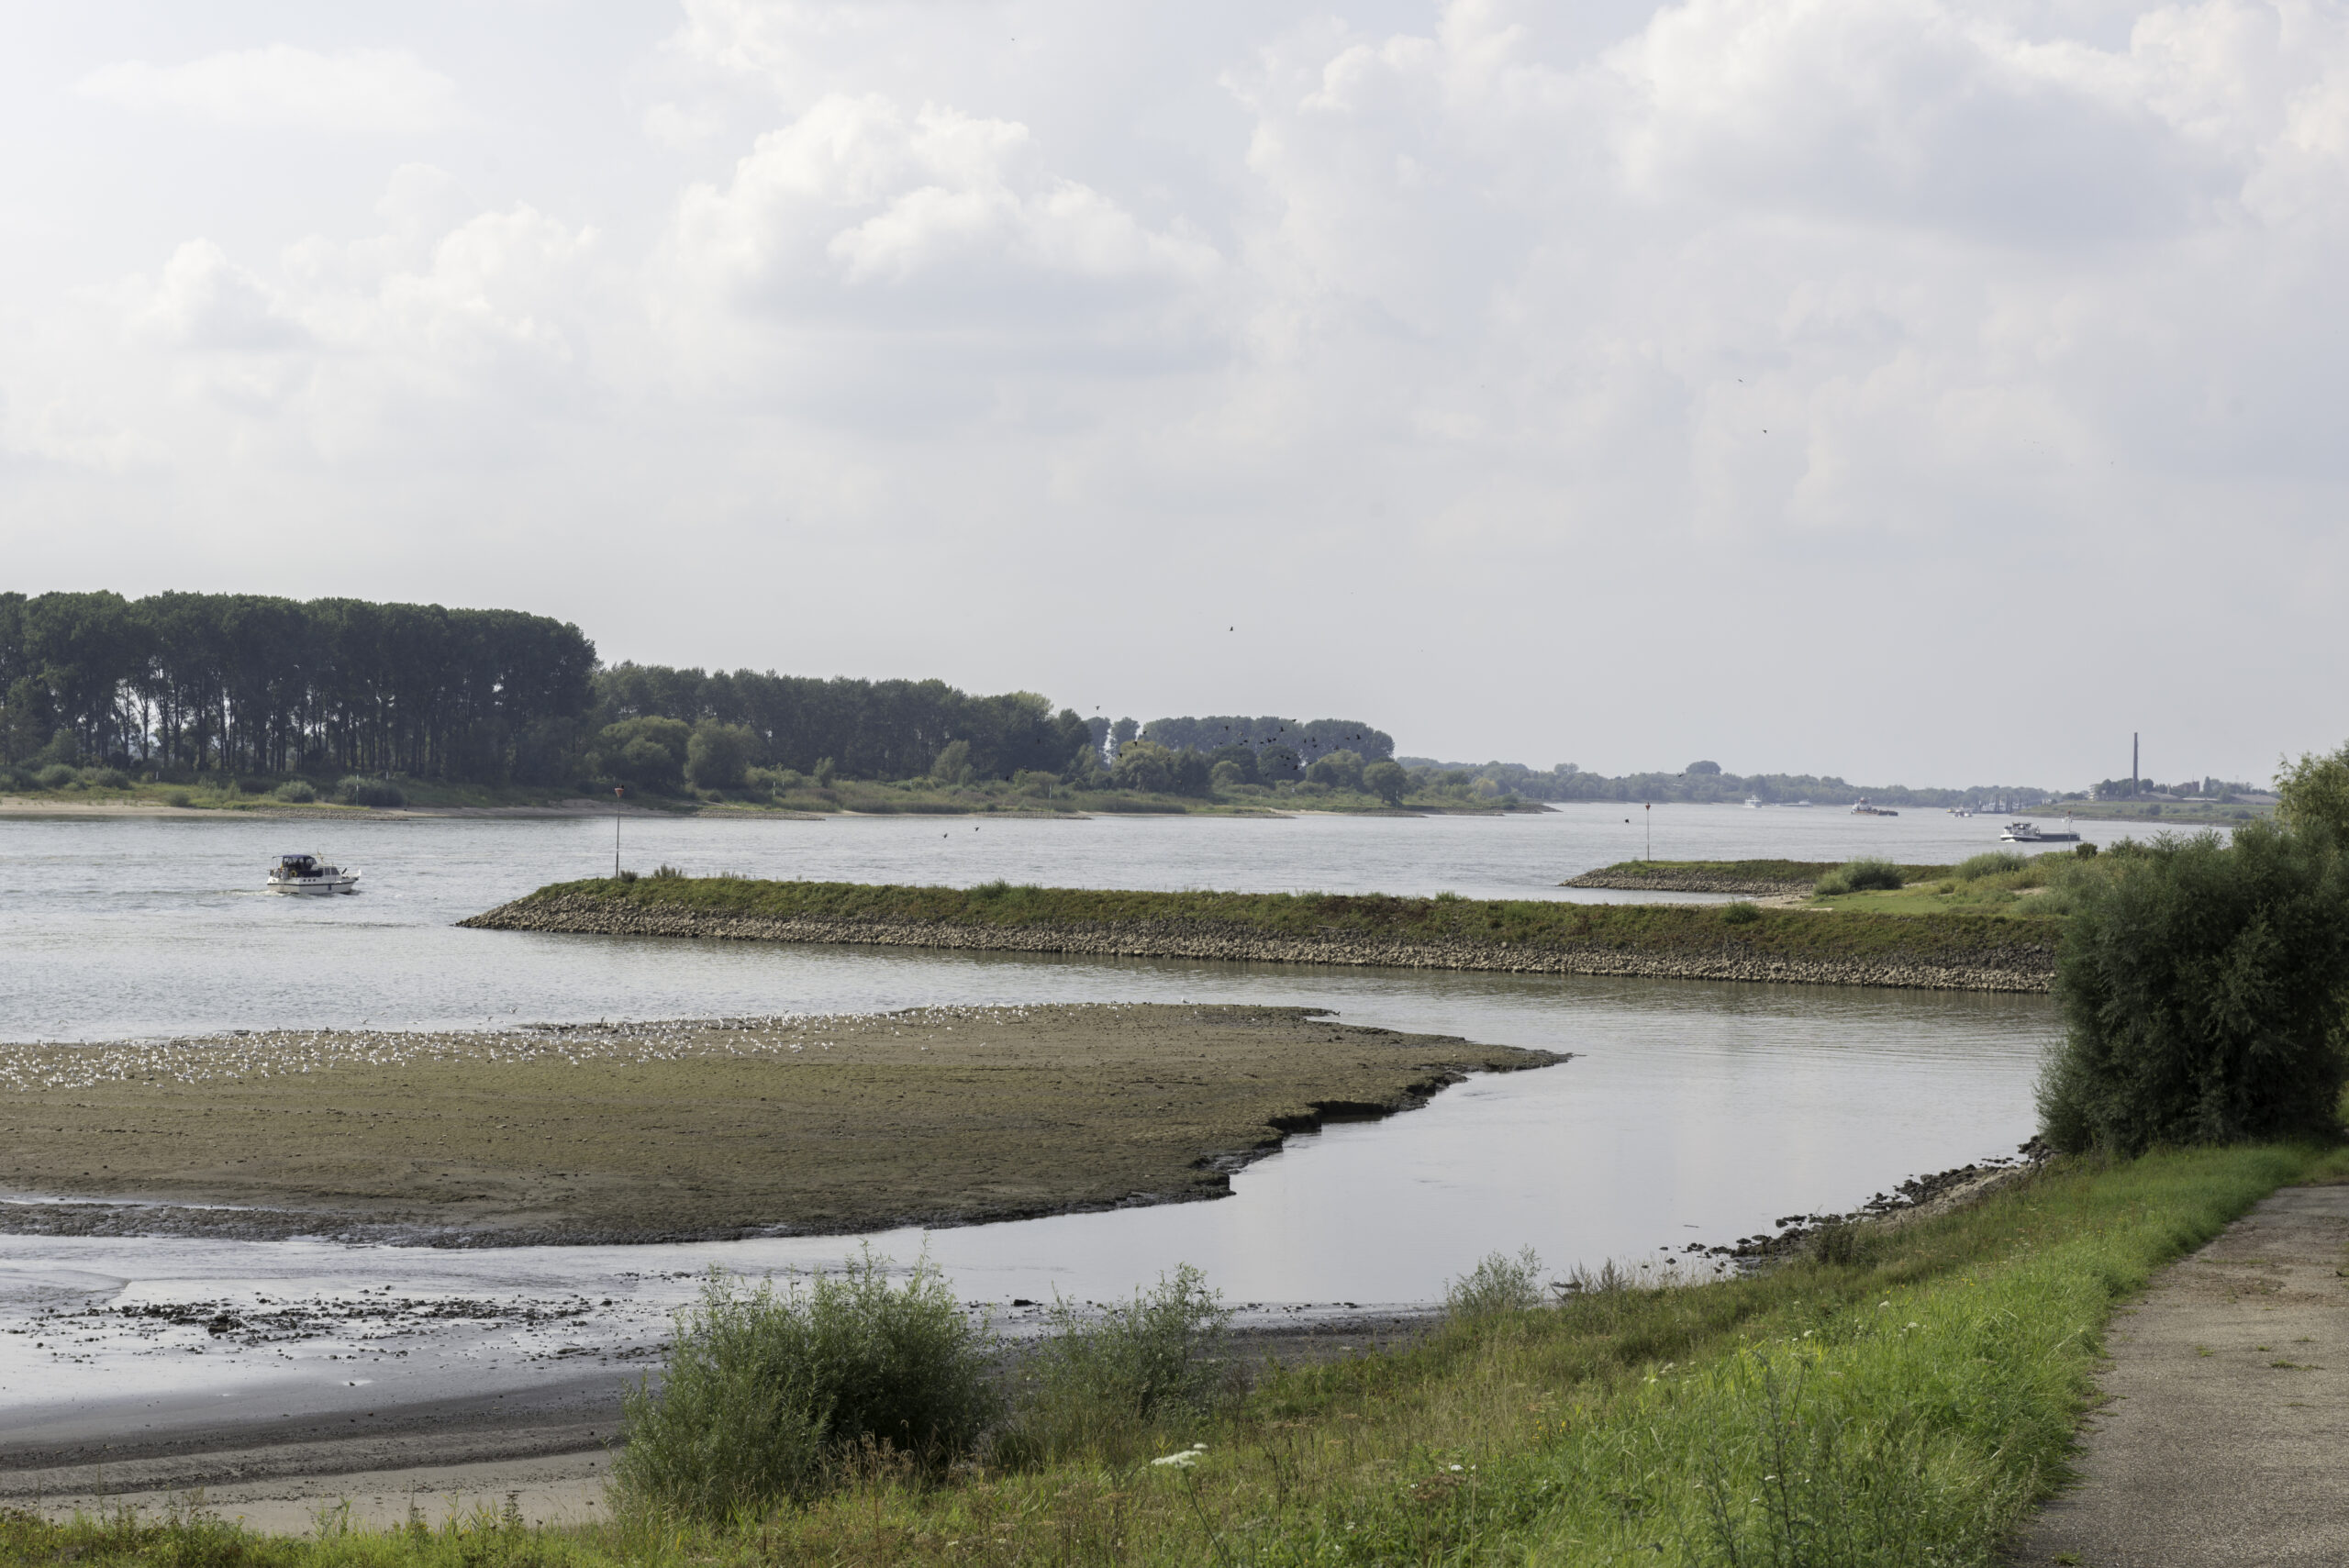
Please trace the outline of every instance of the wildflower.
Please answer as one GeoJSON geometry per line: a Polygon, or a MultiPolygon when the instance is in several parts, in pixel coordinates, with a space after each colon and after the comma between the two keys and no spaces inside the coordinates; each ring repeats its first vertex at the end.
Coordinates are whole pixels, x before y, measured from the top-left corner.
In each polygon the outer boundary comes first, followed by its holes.
{"type": "Polygon", "coordinates": [[[1191,1467],[1206,1451],[1206,1444],[1193,1444],[1189,1449],[1154,1459],[1151,1462],[1153,1466],[1172,1467],[1180,1469],[1191,1467]]]}

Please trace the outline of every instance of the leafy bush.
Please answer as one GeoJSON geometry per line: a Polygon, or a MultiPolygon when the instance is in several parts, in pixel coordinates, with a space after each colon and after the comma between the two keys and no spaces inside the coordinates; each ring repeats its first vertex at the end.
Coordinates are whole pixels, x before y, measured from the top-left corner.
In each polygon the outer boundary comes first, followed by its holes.
{"type": "Polygon", "coordinates": [[[1721,908],[1720,918],[1726,924],[1742,924],[1753,923],[1761,919],[1761,912],[1758,906],[1751,901],[1738,900],[1730,903],[1721,908]]]}
{"type": "Polygon", "coordinates": [[[2008,874],[2024,870],[2032,863],[2031,858],[2014,851],[1987,851],[1968,858],[1954,867],[1954,876],[1961,881],[1974,881],[1989,876],[2008,874]]]}
{"type": "Polygon", "coordinates": [[[2106,1148],[2132,1153],[2154,1145],[2331,1133],[2349,1064],[2343,1051],[2343,988],[2349,986],[2349,867],[2326,831],[2291,831],[2255,822],[2238,828],[2231,846],[2210,834],[2120,847],[2069,888],[2076,906],[2065,929],[2056,986],[2068,1033],[2043,1073],[2038,1095],[2043,1137],[2060,1149],[2106,1148]]]}
{"type": "Polygon", "coordinates": [[[653,880],[683,880],[685,873],[680,869],[664,862],[656,867],[649,875],[653,880]]]}
{"type": "Polygon", "coordinates": [[[1895,891],[1904,886],[1904,876],[1898,864],[1880,858],[1865,857],[1847,862],[1835,874],[1840,874],[1852,891],[1895,891]]]}
{"type": "Polygon", "coordinates": [[[405,793],[388,781],[351,774],[340,781],[336,790],[337,796],[342,803],[377,808],[397,807],[406,805],[405,793]]]}
{"type": "Polygon", "coordinates": [[[305,804],[315,802],[318,798],[317,790],[308,783],[299,780],[293,780],[278,787],[273,793],[276,799],[289,803],[305,804]]]}
{"type": "Polygon", "coordinates": [[[78,776],[73,769],[60,762],[42,768],[34,774],[34,782],[38,787],[50,790],[62,789],[75,782],[78,776]]]}
{"type": "Polygon", "coordinates": [[[166,792],[163,798],[165,804],[175,808],[187,808],[192,803],[192,795],[188,790],[182,788],[176,788],[166,792]]]}
{"type": "Polygon", "coordinates": [[[671,1358],[657,1391],[647,1381],[624,1396],[625,1447],[613,1466],[613,1485],[622,1504],[718,1520],[781,1499],[807,1497],[824,1485],[832,1462],[859,1448],[882,1448],[934,1469],[966,1452],[999,1407],[986,1368],[987,1337],[969,1321],[941,1274],[923,1259],[901,1286],[889,1282],[886,1261],[867,1251],[845,1271],[778,1294],[771,1281],[746,1294],[713,1271],[697,1307],[680,1314],[671,1358]]]}
{"type": "Polygon", "coordinates": [[[131,787],[131,781],[128,774],[118,769],[108,767],[88,771],[83,777],[93,787],[112,790],[124,790],[131,787]]]}
{"type": "Polygon", "coordinates": [[[2294,828],[2320,828],[2330,830],[2338,840],[2349,840],[2349,744],[2330,755],[2304,754],[2297,763],[2280,773],[2276,781],[2278,820],[2294,828]]]}
{"type": "Polygon", "coordinates": [[[1848,894],[1853,890],[1851,884],[1841,870],[1826,873],[1818,879],[1813,887],[1814,895],[1821,897],[1837,896],[1848,894]]]}
{"type": "Polygon", "coordinates": [[[1445,1301],[1447,1313],[1456,1318],[1476,1318],[1528,1310],[1542,1306],[1545,1299],[1542,1280],[1542,1268],[1537,1252],[1529,1246],[1513,1258],[1497,1251],[1481,1260],[1469,1273],[1446,1284],[1445,1301]]]}
{"type": "Polygon", "coordinates": [[[1128,1305],[1114,1306],[1090,1318],[1070,1303],[1056,1301],[1050,1314],[1054,1331],[1031,1353],[1032,1393],[1015,1429],[998,1442],[998,1456],[1010,1461],[1091,1453],[1117,1465],[1154,1446],[1164,1425],[1192,1418],[1208,1408],[1224,1374],[1223,1360],[1230,1314],[1197,1268],[1185,1263],[1128,1305]]]}

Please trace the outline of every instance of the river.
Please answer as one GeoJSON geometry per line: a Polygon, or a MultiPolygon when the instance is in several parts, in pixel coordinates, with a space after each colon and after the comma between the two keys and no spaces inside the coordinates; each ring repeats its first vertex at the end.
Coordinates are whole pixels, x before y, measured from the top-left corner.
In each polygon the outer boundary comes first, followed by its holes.
{"type": "MultiPolygon", "coordinates": [[[[1563,1066],[1472,1080],[1411,1114],[1302,1137],[1237,1175],[1230,1199],[873,1239],[900,1262],[927,1248],[965,1297],[1016,1318],[1012,1299],[1109,1299],[1186,1261],[1255,1311],[1427,1302],[1485,1253],[1533,1246],[1553,1268],[1614,1258],[1661,1263],[1688,1241],[1730,1241],[1791,1214],[1852,1207],[1906,1176],[2009,1151],[2032,1130],[2031,1086],[2054,1020],[2044,997],[640,940],[456,930],[451,921],[549,881],[609,868],[611,820],[286,821],[0,818],[0,1039],[95,1040],[284,1025],[444,1026],[481,1021],[858,1010],[935,1004],[1190,999],[1319,1006],[1349,1020],[1574,1052],[1563,1066]],[[366,869],[366,892],[336,900],[274,898],[250,891],[268,859],[306,848],[366,869]]],[[[636,1248],[398,1249],[325,1243],[0,1236],[0,1409],[28,1429],[123,1398],[162,1418],[306,1409],[535,1384],[640,1354],[708,1265],[751,1273],[835,1262],[848,1248],[837,1238],[636,1248]],[[250,1317],[298,1307],[314,1331],[264,1347],[120,1309],[200,1305],[250,1317]],[[369,1302],[478,1303],[476,1318],[385,1315],[369,1302]]],[[[1500,818],[727,821],[627,819],[620,828],[629,863],[758,875],[965,883],[991,879],[1094,886],[1365,889],[1561,897],[1560,879],[1639,851],[1620,809],[1500,818]]],[[[1685,806],[1657,811],[1657,856],[1954,859],[1995,844],[1996,823],[1922,813],[1896,819],[1685,806]]]]}

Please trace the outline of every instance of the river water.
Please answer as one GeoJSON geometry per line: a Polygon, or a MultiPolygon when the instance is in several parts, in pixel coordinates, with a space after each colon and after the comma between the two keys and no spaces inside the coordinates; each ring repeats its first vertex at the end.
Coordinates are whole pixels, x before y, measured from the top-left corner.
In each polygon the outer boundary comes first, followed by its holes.
{"type": "MultiPolygon", "coordinates": [[[[2055,1025],[2044,997],[706,943],[456,930],[451,921],[547,882],[609,869],[611,820],[266,821],[4,818],[0,833],[0,1039],[95,1040],[279,1025],[375,1027],[1105,1000],[1248,1001],[1328,1007],[1346,1020],[1574,1052],[1563,1066],[1471,1080],[1409,1115],[1294,1139],[1217,1201],[874,1239],[900,1262],[926,1248],[973,1302],[1119,1297],[1183,1261],[1257,1309],[1425,1302],[1486,1252],[1533,1246],[1553,1267],[1619,1258],[1661,1262],[1688,1241],[1726,1242],[1795,1213],[1851,1207],[1906,1176],[2009,1151],[2032,1130],[2031,1083],[2055,1025]],[[250,892],[269,859],[296,848],[363,867],[366,891],[350,898],[286,900],[250,892]]],[[[710,1264],[750,1273],[836,1262],[848,1245],[831,1238],[668,1247],[430,1250],[262,1241],[0,1236],[0,1412],[31,1429],[129,1398],[156,1421],[416,1398],[545,1382],[642,1350],[710,1264]],[[264,1347],[117,1309],[201,1303],[251,1316],[306,1303],[317,1331],[264,1347]],[[404,1301],[478,1303],[480,1318],[389,1318],[366,1304],[389,1293],[404,1301]],[[575,1297],[587,1310],[550,1319],[543,1308],[575,1297]]],[[[1509,818],[710,821],[629,819],[620,826],[628,863],[847,880],[1380,891],[1556,897],[1561,878],[1639,853],[1644,824],[1598,806],[1509,818]]],[[[1996,844],[1987,819],[1681,806],[1656,811],[1657,857],[1952,860],[1996,844]]]]}

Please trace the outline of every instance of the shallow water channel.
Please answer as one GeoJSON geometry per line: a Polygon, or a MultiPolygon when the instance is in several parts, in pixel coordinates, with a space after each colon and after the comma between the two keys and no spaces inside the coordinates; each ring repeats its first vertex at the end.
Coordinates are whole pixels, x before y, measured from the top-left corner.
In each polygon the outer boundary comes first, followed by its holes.
{"type": "MultiPolygon", "coordinates": [[[[236,876],[288,834],[275,824],[80,825],[61,835],[0,821],[0,876],[12,962],[0,983],[0,1038],[108,1038],[203,1028],[318,1023],[442,1024],[465,1018],[657,1017],[1002,1002],[1245,1001],[1329,1007],[1345,1020],[1574,1052],[1562,1066],[1474,1079],[1403,1116],[1305,1135],[1235,1176],[1230,1199],[937,1231],[925,1243],[962,1296],[1016,1329],[1035,1315],[1011,1302],[1119,1297],[1186,1261],[1256,1314],[1427,1302],[1485,1253],[1532,1246],[1553,1269],[1616,1258],[1663,1262],[1689,1242],[1730,1242],[1795,1213],[1851,1207],[1907,1176],[2010,1151],[2032,1130],[2031,1082],[2055,1024],[2044,997],[790,947],[451,931],[446,921],[548,880],[554,855],[507,846],[577,846],[581,824],[383,824],[365,864],[408,868],[353,899],[269,900],[241,892],[236,876]]],[[[814,1237],[683,1246],[432,1250],[275,1242],[0,1235],[0,1425],[19,1439],[349,1410],[636,1370],[708,1266],[757,1274],[836,1263],[855,1242],[814,1237]]],[[[1378,884],[1523,895],[1616,853],[1568,851],[1575,836],[1531,820],[1469,822],[1385,840],[1364,832],[1420,823],[1354,822],[1306,855],[1283,822],[1188,823],[1178,840],[1120,832],[1053,846],[1067,861],[1022,874],[1008,851],[975,869],[1023,880],[1176,886],[1180,865],[1270,841],[1285,851],[1253,885],[1347,886],[1360,843],[1379,852],[1378,884]]],[[[742,824],[703,834],[683,822],[664,855],[776,875],[744,849],[742,824]]],[[[890,823],[902,852],[870,873],[911,880],[912,832],[890,823]]],[[[853,834],[870,824],[749,824],[767,833],[853,834]]],[[[892,1232],[871,1242],[902,1263],[926,1246],[921,1235],[892,1232]]],[[[1711,853],[1789,854],[1794,847],[1733,840],[1711,853]]],[[[1038,823],[1025,832],[1083,834],[1095,824],[1038,823]]]]}

